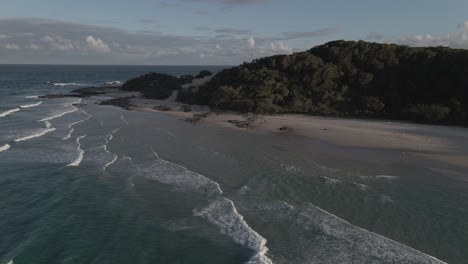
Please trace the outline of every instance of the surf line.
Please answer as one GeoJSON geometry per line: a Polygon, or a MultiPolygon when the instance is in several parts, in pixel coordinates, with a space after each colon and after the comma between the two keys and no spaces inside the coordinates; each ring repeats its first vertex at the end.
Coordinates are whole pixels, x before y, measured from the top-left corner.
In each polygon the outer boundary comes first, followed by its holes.
{"type": "Polygon", "coordinates": [[[107,145],[111,140],[112,142],[113,136],[114,134],[119,131],[122,127],[120,127],[114,130],[109,134],[107,135],[109,136],[107,140],[106,138],[105,144],[103,146],[104,151],[109,154],[113,156],[113,158],[111,161],[104,165],[103,170],[106,170],[108,166],[112,165],[118,158],[119,157],[115,154],[111,152],[107,149],[107,145]]]}
{"type": "Polygon", "coordinates": [[[44,118],[40,120],[37,121],[40,122],[41,122],[53,120],[53,119],[58,118],[71,113],[78,111],[78,108],[77,108],[73,106],[71,106],[75,109],[68,111],[66,111],[64,112],[50,117],[44,118]]]}
{"type": "Polygon", "coordinates": [[[12,147],[8,144],[6,144],[0,147],[0,152],[6,151],[7,150],[11,148],[12,147]]]}
{"type": "Polygon", "coordinates": [[[0,113],[0,117],[5,117],[15,112],[17,112],[21,110],[21,109],[17,107],[18,108],[11,109],[4,112],[0,113]]]}
{"type": "Polygon", "coordinates": [[[42,104],[42,101],[40,101],[34,104],[22,105],[19,106],[19,108],[30,108],[38,106],[42,104]]]}
{"type": "Polygon", "coordinates": [[[68,167],[72,166],[74,167],[79,166],[82,161],[84,155],[84,151],[85,150],[81,149],[81,145],[80,140],[86,137],[88,135],[83,135],[85,136],[81,136],[76,139],[78,154],[77,160],[76,158],[74,162],[73,162],[66,166],[68,166],[68,167]]]}
{"type": "Polygon", "coordinates": [[[90,119],[93,116],[91,115],[85,111],[84,110],[80,110],[84,113],[88,115],[88,117],[82,120],[72,123],[69,125],[68,126],[70,130],[69,131],[68,135],[61,139],[64,140],[69,139],[74,131],[75,129],[74,130],[73,126],[86,121],[90,119]]]}
{"type": "Polygon", "coordinates": [[[40,137],[48,133],[56,130],[56,128],[46,128],[48,129],[43,129],[38,132],[35,133],[21,138],[15,139],[14,142],[19,142],[24,141],[35,138],[40,137]]]}
{"type": "Polygon", "coordinates": [[[120,118],[122,121],[123,122],[126,124],[129,124],[127,120],[125,118],[123,113],[121,113],[121,117],[120,118]]]}
{"type": "Polygon", "coordinates": [[[266,246],[267,240],[250,227],[241,214],[239,214],[232,200],[222,197],[215,200],[205,208],[200,210],[194,210],[194,215],[205,219],[218,227],[222,233],[229,236],[237,243],[255,252],[255,255],[246,263],[272,264],[273,262],[266,255],[268,249],[266,246]]]}

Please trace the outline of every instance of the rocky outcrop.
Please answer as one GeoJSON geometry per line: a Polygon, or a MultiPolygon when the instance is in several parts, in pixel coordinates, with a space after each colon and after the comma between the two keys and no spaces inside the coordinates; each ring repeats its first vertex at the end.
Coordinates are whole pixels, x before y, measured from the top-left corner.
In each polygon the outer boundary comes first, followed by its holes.
{"type": "Polygon", "coordinates": [[[135,98],[135,96],[131,96],[129,97],[125,97],[113,99],[108,100],[100,102],[99,105],[112,105],[121,107],[127,110],[132,110],[137,106],[130,103],[130,99],[135,98]]]}

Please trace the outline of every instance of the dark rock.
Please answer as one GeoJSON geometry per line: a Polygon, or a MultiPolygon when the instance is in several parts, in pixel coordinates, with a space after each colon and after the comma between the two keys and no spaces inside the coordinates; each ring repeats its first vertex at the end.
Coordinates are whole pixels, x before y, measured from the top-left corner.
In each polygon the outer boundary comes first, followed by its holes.
{"type": "Polygon", "coordinates": [[[137,106],[132,104],[128,101],[131,99],[136,97],[134,96],[130,96],[132,97],[127,97],[112,99],[100,102],[99,105],[112,105],[121,107],[127,110],[132,110],[137,106]]]}
{"type": "Polygon", "coordinates": [[[157,107],[156,105],[153,109],[161,111],[169,111],[173,109],[169,106],[162,105],[158,105],[157,107]]]}
{"type": "Polygon", "coordinates": [[[182,83],[180,79],[174,76],[166,74],[154,73],[150,73],[145,75],[132,79],[128,81],[123,84],[122,89],[128,91],[141,91],[144,97],[148,98],[161,99],[166,99],[171,95],[174,90],[179,90],[182,83]]]}
{"type": "Polygon", "coordinates": [[[293,129],[287,126],[283,126],[278,129],[280,131],[285,131],[283,132],[289,131],[293,131],[293,129]]]}
{"type": "Polygon", "coordinates": [[[192,111],[192,107],[189,105],[184,105],[181,107],[181,111],[182,110],[185,112],[191,112],[192,111]]]}
{"type": "Polygon", "coordinates": [[[198,75],[195,76],[196,79],[199,79],[204,78],[213,74],[213,73],[207,70],[204,70],[200,71],[198,75]]]}

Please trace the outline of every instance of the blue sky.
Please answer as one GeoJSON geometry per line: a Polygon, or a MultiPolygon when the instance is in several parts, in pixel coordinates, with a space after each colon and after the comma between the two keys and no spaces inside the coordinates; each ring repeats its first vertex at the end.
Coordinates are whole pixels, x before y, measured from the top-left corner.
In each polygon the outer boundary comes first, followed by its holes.
{"type": "Polygon", "coordinates": [[[325,1],[307,0],[137,0],[130,1],[116,0],[83,0],[79,1],[61,0],[2,0],[0,7],[0,63],[107,64],[237,64],[260,57],[304,50],[331,40],[340,39],[390,42],[415,46],[432,46],[441,45],[468,49],[468,5],[468,1],[442,1],[428,0],[424,1],[334,0],[325,1]]]}

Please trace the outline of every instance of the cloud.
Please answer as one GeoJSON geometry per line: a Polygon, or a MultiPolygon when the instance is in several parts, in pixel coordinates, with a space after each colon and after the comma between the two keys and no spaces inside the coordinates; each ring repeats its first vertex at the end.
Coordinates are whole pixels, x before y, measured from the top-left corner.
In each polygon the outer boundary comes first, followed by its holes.
{"type": "Polygon", "coordinates": [[[222,29],[217,29],[216,28],[215,33],[225,34],[242,35],[246,35],[254,33],[250,30],[243,29],[227,28],[220,28],[222,29]]]}
{"type": "Polygon", "coordinates": [[[14,44],[6,44],[5,47],[6,49],[11,50],[19,50],[21,49],[18,45],[14,44]]]}
{"type": "Polygon", "coordinates": [[[459,30],[460,28],[464,29],[468,29],[468,22],[464,22],[459,24],[458,25],[459,30]]]}
{"type": "Polygon", "coordinates": [[[33,19],[5,18],[0,20],[0,35],[9,36],[0,40],[0,63],[41,63],[64,64],[100,64],[175,65],[194,64],[233,65],[270,55],[290,53],[295,50],[286,44],[292,43],[282,35],[250,37],[242,33],[250,33],[250,30],[229,28],[198,28],[195,35],[177,35],[151,31],[132,31],[111,27],[97,26],[46,19],[33,19]],[[21,43],[21,52],[7,49],[5,44],[21,43]],[[232,34],[222,33],[216,34],[217,29],[220,32],[228,32],[232,34]]]}
{"type": "Polygon", "coordinates": [[[365,39],[367,40],[374,41],[379,41],[383,39],[384,39],[384,35],[377,33],[373,32],[371,32],[368,34],[367,35],[365,39]]]}
{"type": "Polygon", "coordinates": [[[92,50],[99,52],[102,52],[106,53],[111,51],[110,47],[106,44],[105,44],[103,40],[99,38],[95,38],[91,35],[90,35],[86,37],[86,43],[87,43],[89,48],[92,50]]]}
{"type": "Polygon", "coordinates": [[[252,37],[251,37],[247,39],[247,43],[248,47],[252,49],[255,48],[256,43],[254,38],[252,37]]]}
{"type": "Polygon", "coordinates": [[[271,50],[276,53],[285,54],[289,54],[293,52],[293,49],[289,47],[285,44],[282,42],[281,41],[274,43],[270,43],[271,50]]]}
{"type": "Polygon", "coordinates": [[[153,24],[157,22],[156,20],[150,19],[143,19],[139,20],[141,23],[148,24],[153,24]]]}
{"type": "Polygon", "coordinates": [[[195,2],[204,3],[202,2],[209,3],[215,3],[229,5],[244,5],[259,4],[264,3],[269,1],[267,0],[183,0],[181,1],[188,2],[195,2]]]}
{"type": "Polygon", "coordinates": [[[29,47],[30,49],[35,50],[41,50],[42,48],[42,47],[38,45],[33,43],[34,44],[30,44],[29,47]]]}
{"type": "Polygon", "coordinates": [[[459,31],[453,32],[445,36],[436,36],[429,34],[423,34],[411,36],[406,36],[401,38],[397,40],[397,43],[412,46],[422,47],[433,46],[444,46],[453,48],[457,48],[468,49],[468,21],[458,25],[459,31]]]}
{"type": "Polygon", "coordinates": [[[46,43],[53,49],[64,51],[73,50],[75,47],[72,41],[68,39],[62,37],[58,37],[46,36],[40,39],[44,42],[46,43]]]}
{"type": "Polygon", "coordinates": [[[283,39],[296,39],[313,38],[327,36],[336,33],[340,31],[340,28],[323,28],[325,29],[313,30],[315,31],[299,32],[284,32],[281,34],[283,39]]]}

